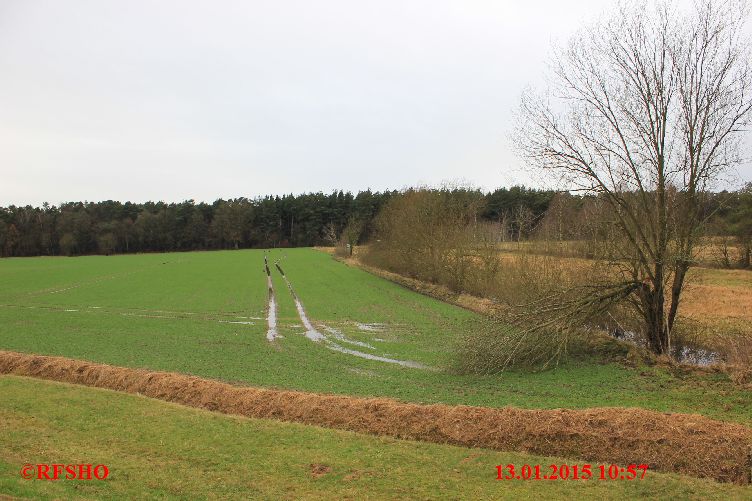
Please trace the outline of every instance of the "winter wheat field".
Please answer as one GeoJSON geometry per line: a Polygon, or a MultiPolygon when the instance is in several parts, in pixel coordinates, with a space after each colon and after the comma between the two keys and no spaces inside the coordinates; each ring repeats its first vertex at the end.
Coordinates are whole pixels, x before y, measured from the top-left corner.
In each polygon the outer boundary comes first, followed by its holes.
{"type": "Polygon", "coordinates": [[[612,499],[637,496],[708,499],[750,498],[748,451],[752,410],[749,391],[714,371],[689,374],[660,366],[634,365],[584,358],[565,361],[553,371],[509,371],[493,376],[467,376],[451,369],[452,350],[462,333],[486,327],[489,320],[467,310],[418,294],[311,248],[62,258],[3,259],[0,263],[0,451],[0,491],[12,498],[136,499],[146,497],[180,498],[190,491],[195,498],[511,498],[566,497],[612,499]],[[643,480],[510,481],[497,479],[499,465],[524,465],[623,465],[644,462],[649,468],[643,480]],[[19,475],[20,464],[107,464],[108,481],[29,482],[19,475]]]}

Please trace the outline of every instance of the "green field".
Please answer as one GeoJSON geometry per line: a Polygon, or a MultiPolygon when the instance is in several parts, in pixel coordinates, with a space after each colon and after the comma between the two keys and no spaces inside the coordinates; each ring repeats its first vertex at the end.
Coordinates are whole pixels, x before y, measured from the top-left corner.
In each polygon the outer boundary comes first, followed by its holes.
{"type": "Polygon", "coordinates": [[[0,376],[0,492],[13,496],[38,499],[293,499],[627,499],[635,497],[677,499],[749,499],[750,488],[648,471],[643,481],[496,481],[496,464],[583,464],[570,460],[380,438],[290,423],[231,417],[110,391],[10,376],[0,376]],[[27,463],[106,464],[111,472],[106,481],[45,481],[20,479],[20,467],[27,463]]]}
{"type": "Polygon", "coordinates": [[[266,340],[266,278],[263,268],[263,250],[61,258],[0,259],[0,349],[63,356],[124,366],[181,372],[250,385],[368,396],[388,396],[408,401],[539,408],[610,406],[638,406],[662,411],[695,412],[719,419],[752,424],[752,392],[732,384],[724,374],[695,375],[651,367],[632,368],[593,360],[574,360],[546,372],[509,371],[499,376],[462,376],[446,371],[457,336],[484,323],[483,317],[414,292],[331,259],[329,255],[309,249],[271,250],[271,263],[278,258],[314,325],[325,334],[325,327],[336,329],[352,341],[369,344],[372,348],[340,343],[349,348],[382,357],[418,362],[431,369],[415,369],[337,352],[306,338],[291,295],[278,272],[272,269],[279,308],[279,331],[284,337],[271,343],[266,340]],[[357,324],[380,324],[375,332],[372,327],[357,324]]]}

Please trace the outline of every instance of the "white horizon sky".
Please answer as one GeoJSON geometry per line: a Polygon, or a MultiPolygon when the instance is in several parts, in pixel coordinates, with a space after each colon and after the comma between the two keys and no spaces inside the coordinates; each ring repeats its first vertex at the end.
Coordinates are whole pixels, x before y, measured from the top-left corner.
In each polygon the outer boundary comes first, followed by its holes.
{"type": "MultiPolygon", "coordinates": [[[[209,1],[0,0],[0,206],[83,201],[212,201],[216,199],[335,190],[385,190],[458,179],[484,189],[521,184],[541,186],[516,157],[508,140],[514,114],[525,86],[541,86],[552,44],[562,43],[580,27],[612,8],[615,2],[590,0],[524,2],[462,1],[209,1]]],[[[752,179],[752,170],[748,164],[739,171],[738,182],[752,179]]]]}

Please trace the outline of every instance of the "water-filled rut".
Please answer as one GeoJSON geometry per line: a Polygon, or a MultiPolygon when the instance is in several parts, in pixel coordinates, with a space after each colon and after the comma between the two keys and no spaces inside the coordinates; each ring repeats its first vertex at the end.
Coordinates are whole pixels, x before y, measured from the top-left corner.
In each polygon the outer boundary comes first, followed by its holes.
{"type": "Polygon", "coordinates": [[[268,307],[267,318],[268,328],[266,336],[268,341],[272,342],[280,336],[277,329],[277,307],[273,283],[272,284],[271,273],[268,264],[268,259],[266,255],[264,255],[264,265],[267,279],[268,297],[268,307]]]}

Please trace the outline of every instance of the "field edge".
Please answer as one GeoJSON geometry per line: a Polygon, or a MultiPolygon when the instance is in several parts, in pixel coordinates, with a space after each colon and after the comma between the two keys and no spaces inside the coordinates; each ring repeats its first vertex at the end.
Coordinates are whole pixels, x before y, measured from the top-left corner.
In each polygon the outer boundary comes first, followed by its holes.
{"type": "Polygon", "coordinates": [[[495,409],[482,407],[412,404],[384,398],[368,398],[233,386],[228,383],[175,373],[126,368],[59,357],[26,354],[0,350],[0,374],[11,374],[140,394],[152,398],[222,413],[303,423],[375,435],[462,446],[531,453],[621,464],[645,463],[657,471],[670,472],[740,484],[749,484],[751,468],[749,451],[752,447],[752,429],[742,425],[709,419],[699,415],[663,413],[636,408],[594,408],[578,410],[527,410],[508,407],[495,409]]]}

